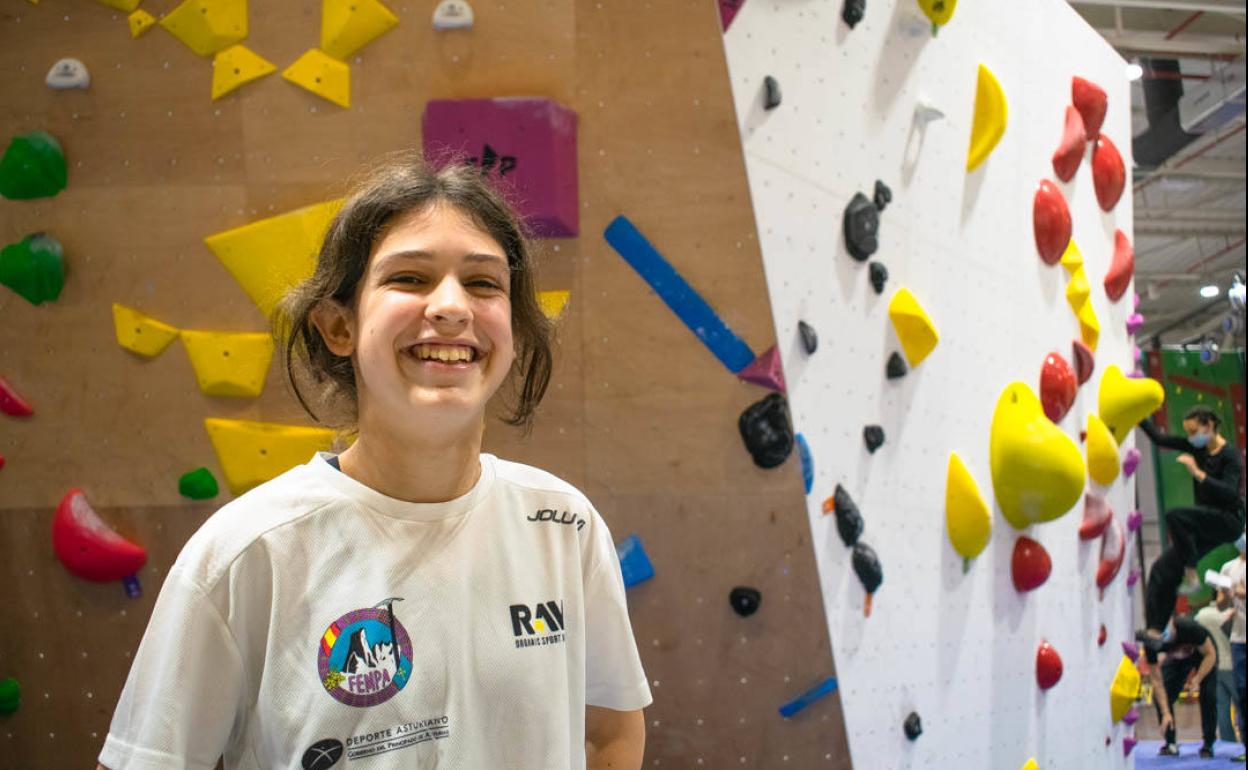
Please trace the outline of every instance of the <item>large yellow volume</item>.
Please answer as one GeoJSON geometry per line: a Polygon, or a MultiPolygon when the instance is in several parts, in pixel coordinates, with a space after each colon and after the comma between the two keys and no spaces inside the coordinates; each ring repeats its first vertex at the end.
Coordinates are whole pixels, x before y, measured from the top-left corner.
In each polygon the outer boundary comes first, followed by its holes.
{"type": "Polygon", "coordinates": [[[1098,395],[1098,413],[1119,443],[1125,440],[1139,422],[1160,408],[1164,400],[1164,389],[1160,383],[1150,378],[1127,378],[1117,365],[1110,365],[1101,379],[1098,395]]]}
{"type": "Polygon", "coordinates": [[[274,347],[272,336],[267,333],[234,333],[182,330],[181,337],[195,372],[201,391],[210,396],[255,397],[262,393],[274,347]]]}
{"type": "Polygon", "coordinates": [[[1087,465],[1089,477],[1094,481],[1104,486],[1110,486],[1118,476],[1120,469],[1118,443],[1106,425],[1097,415],[1089,414],[1087,419],[1086,442],[1087,465]]]}
{"type": "Polygon", "coordinates": [[[180,334],[178,329],[126,306],[115,303],[112,306],[116,338],[120,346],[137,354],[149,357],[154,357],[163,351],[180,334]]]}
{"type": "Polygon", "coordinates": [[[159,21],[162,26],[200,56],[209,57],[245,39],[248,33],[247,0],[185,0],[159,21]]]}
{"type": "Polygon", "coordinates": [[[895,292],[889,304],[888,312],[901,343],[907,360],[911,367],[916,366],[924,360],[936,346],[939,340],[939,335],[931,319],[908,288],[902,287],[895,292]]]}
{"type": "Polygon", "coordinates": [[[377,0],[323,0],[320,49],[330,56],[344,61],[358,50],[397,25],[399,20],[387,7],[377,0]]]}
{"type": "Polygon", "coordinates": [[[298,209],[209,236],[204,241],[250,297],[267,319],[271,319],[279,300],[294,286],[312,275],[321,244],[330,222],[342,206],[342,198],[298,209]]]}
{"type": "Polygon", "coordinates": [[[1117,670],[1111,684],[1110,693],[1111,721],[1115,723],[1120,722],[1138,696],[1141,682],[1140,674],[1133,661],[1124,655],[1121,659],[1117,670]]]}
{"type": "Polygon", "coordinates": [[[974,479],[957,453],[951,451],[948,464],[946,487],[946,523],[950,540],[955,550],[965,559],[975,558],[987,545],[991,534],[991,512],[974,479]]]}
{"type": "Polygon", "coordinates": [[[992,71],[981,63],[978,68],[978,73],[973,122],[966,167],[967,171],[975,169],[988,157],[1002,137],[1006,128],[1008,109],[1006,98],[1003,89],[992,71]]]}
{"type": "Polygon", "coordinates": [[[1006,386],[997,403],[992,420],[990,442],[990,465],[995,497],[1007,521],[1017,529],[1058,518],[1072,509],[1082,495],[1086,478],[1082,453],[1072,439],[1046,417],[1038,398],[1028,385],[1022,382],[1013,382],[1006,386]]]}
{"type": "Polygon", "coordinates": [[[347,64],[331,57],[318,49],[310,49],[282,72],[283,78],[344,108],[350,108],[350,70],[347,64]]]}
{"type": "Polygon", "coordinates": [[[247,83],[274,72],[277,68],[273,64],[239,43],[219,53],[213,59],[212,99],[215,100],[247,83]]]}
{"type": "Polygon", "coordinates": [[[556,291],[543,291],[538,293],[538,302],[543,314],[550,320],[555,320],[561,315],[566,305],[570,298],[570,291],[564,290],[556,291]]]}
{"type": "Polygon", "coordinates": [[[297,465],[307,462],[316,452],[330,450],[334,435],[330,429],[249,421],[207,418],[205,425],[227,483],[234,494],[240,494],[257,485],[271,479],[297,465]]]}

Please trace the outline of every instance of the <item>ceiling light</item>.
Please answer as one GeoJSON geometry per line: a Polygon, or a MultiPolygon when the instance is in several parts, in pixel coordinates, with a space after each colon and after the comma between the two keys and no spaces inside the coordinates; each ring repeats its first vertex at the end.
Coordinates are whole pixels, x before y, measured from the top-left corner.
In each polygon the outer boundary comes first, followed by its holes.
{"type": "Polygon", "coordinates": [[[1220,292],[1220,288],[1216,285],[1210,284],[1203,286],[1200,290],[1200,295],[1205,298],[1212,298],[1218,296],[1220,292]]]}
{"type": "Polygon", "coordinates": [[[1126,77],[1128,81],[1132,81],[1139,80],[1143,75],[1143,68],[1138,63],[1132,62],[1127,65],[1126,70],[1126,77]]]}

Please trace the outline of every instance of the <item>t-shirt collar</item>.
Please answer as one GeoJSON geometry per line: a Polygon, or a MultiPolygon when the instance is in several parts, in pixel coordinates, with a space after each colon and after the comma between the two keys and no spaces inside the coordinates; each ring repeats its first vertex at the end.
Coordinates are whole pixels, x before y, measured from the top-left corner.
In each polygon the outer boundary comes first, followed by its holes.
{"type": "Polygon", "coordinates": [[[334,454],[326,452],[319,452],[305,465],[315,476],[351,500],[383,515],[417,521],[437,521],[465,514],[474,509],[487,495],[495,477],[494,456],[485,452],[480,454],[481,473],[473,487],[463,495],[448,501],[436,503],[413,503],[390,497],[360,482],[343,472],[334,468],[327,460],[334,454]]]}

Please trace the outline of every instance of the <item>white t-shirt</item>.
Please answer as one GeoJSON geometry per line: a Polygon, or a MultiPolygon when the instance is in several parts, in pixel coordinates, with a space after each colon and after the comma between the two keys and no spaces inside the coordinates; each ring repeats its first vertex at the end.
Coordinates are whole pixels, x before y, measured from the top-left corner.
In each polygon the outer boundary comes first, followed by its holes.
{"type": "Polygon", "coordinates": [[[167,576],[127,680],[99,761],[112,770],[212,769],[221,755],[228,770],[434,768],[445,770],[492,768],[584,768],[585,705],[637,711],[652,701],[630,626],[619,562],[608,527],[583,493],[549,473],[482,453],[480,479],[466,495],[445,503],[413,504],[387,497],[333,468],[324,453],[223,506],[188,542],[167,576]]]}
{"type": "Polygon", "coordinates": [[[1231,643],[1245,643],[1246,639],[1245,606],[1245,599],[1238,596],[1236,592],[1236,586],[1245,582],[1245,560],[1237,557],[1222,566],[1219,573],[1230,578],[1232,582],[1232,588],[1230,592],[1234,604],[1235,612],[1232,622],[1230,638],[1231,643]]]}

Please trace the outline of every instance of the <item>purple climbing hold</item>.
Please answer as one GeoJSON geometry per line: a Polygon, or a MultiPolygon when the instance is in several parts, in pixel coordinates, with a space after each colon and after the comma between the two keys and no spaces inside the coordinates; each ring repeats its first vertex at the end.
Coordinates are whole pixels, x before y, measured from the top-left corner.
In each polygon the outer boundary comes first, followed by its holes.
{"type": "Polygon", "coordinates": [[[742,380],[765,387],[780,393],[784,393],[786,388],[781,360],[777,348],[773,345],[744,368],[736,374],[742,380]]]}
{"type": "Polygon", "coordinates": [[[1138,467],[1141,461],[1141,454],[1138,448],[1133,447],[1128,450],[1123,460],[1122,467],[1123,476],[1128,478],[1134,474],[1138,467]]]}
{"type": "Polygon", "coordinates": [[[1132,705],[1129,709],[1123,716],[1121,721],[1129,726],[1134,725],[1139,720],[1140,716],[1139,712],[1136,706],[1132,705]]]}
{"type": "Polygon", "coordinates": [[[1139,648],[1135,642],[1131,641],[1123,641],[1121,644],[1124,655],[1134,662],[1139,659],[1139,648]]]}
{"type": "Polygon", "coordinates": [[[1132,569],[1127,576],[1126,583],[1128,589],[1132,588],[1142,575],[1139,569],[1132,569]]]}
{"type": "Polygon", "coordinates": [[[1128,533],[1133,533],[1141,527],[1143,519],[1142,511],[1137,509],[1132,511],[1127,515],[1126,524],[1128,533]]]}
{"type": "Polygon", "coordinates": [[[1123,753],[1124,757],[1130,754],[1137,744],[1137,740],[1131,736],[1125,736],[1123,739],[1123,753]]]}

